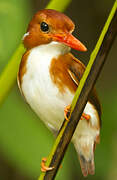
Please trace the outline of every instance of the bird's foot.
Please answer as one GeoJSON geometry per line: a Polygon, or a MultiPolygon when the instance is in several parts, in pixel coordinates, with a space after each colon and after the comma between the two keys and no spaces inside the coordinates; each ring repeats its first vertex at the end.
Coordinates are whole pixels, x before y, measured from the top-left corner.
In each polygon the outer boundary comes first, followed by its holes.
{"type": "Polygon", "coordinates": [[[88,114],[82,113],[81,120],[86,119],[84,120],[88,120],[86,121],[90,120],[91,116],[88,114]]]}
{"type": "Polygon", "coordinates": [[[64,112],[64,118],[68,121],[69,120],[67,116],[68,112],[70,112],[70,105],[69,105],[65,107],[64,112]]]}
{"type": "Polygon", "coordinates": [[[44,157],[43,159],[42,157],[41,166],[41,171],[44,172],[52,170],[54,167],[47,167],[45,164],[47,160],[48,159],[44,157]]]}
{"type": "MultiPolygon", "coordinates": [[[[70,105],[69,105],[65,107],[64,112],[64,118],[68,121],[69,120],[67,116],[68,112],[70,112],[70,105]]],[[[89,119],[90,121],[91,116],[90,115],[83,112],[81,118],[82,121],[84,119],[88,121],[89,119]]]]}
{"type": "MultiPolygon", "coordinates": [[[[69,120],[67,116],[68,112],[70,112],[70,105],[69,105],[65,107],[64,112],[64,118],[68,121],[69,120]]],[[[81,118],[82,121],[84,119],[88,121],[89,119],[90,121],[91,116],[90,115],[83,112],[81,118]]]]}

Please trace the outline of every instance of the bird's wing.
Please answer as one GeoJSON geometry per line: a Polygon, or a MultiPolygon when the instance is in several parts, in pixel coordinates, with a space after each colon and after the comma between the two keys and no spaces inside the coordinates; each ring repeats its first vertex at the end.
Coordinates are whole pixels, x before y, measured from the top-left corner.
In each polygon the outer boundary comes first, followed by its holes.
{"type": "MultiPolygon", "coordinates": [[[[71,62],[69,66],[68,67],[68,72],[71,78],[78,87],[78,85],[82,77],[85,70],[85,66],[82,62],[77,59],[70,53],[69,54],[70,59],[71,57],[71,62]]],[[[97,93],[95,88],[93,88],[90,94],[88,99],[91,103],[92,104],[93,104],[98,111],[100,118],[101,120],[101,106],[98,98],[97,93]]]]}

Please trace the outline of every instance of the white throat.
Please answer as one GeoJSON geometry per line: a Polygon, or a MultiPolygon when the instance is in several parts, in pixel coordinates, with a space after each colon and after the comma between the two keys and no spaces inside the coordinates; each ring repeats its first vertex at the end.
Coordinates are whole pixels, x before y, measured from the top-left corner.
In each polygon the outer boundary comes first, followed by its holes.
{"type": "Polygon", "coordinates": [[[37,51],[41,54],[40,55],[42,54],[43,59],[45,55],[47,60],[50,56],[53,58],[54,57],[58,57],[56,56],[62,55],[68,53],[71,49],[71,48],[63,44],[58,42],[52,41],[52,42],[48,44],[40,45],[36,47],[33,48],[32,51],[37,51]],[[48,55],[48,58],[47,57],[48,55]]]}

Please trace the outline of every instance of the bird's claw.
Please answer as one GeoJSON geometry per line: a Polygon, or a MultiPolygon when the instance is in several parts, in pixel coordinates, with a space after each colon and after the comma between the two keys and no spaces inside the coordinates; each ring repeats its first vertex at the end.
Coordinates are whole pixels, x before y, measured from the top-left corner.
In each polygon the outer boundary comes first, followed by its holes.
{"type": "Polygon", "coordinates": [[[91,116],[88,114],[82,113],[81,120],[86,119],[84,120],[88,120],[86,121],[90,120],[91,116]]]}
{"type": "Polygon", "coordinates": [[[45,163],[47,160],[47,158],[42,158],[41,167],[41,171],[44,172],[52,170],[54,167],[47,167],[45,164],[45,163]]]}
{"type": "Polygon", "coordinates": [[[70,105],[69,105],[65,107],[64,112],[64,118],[68,121],[69,120],[67,116],[67,113],[70,112],[70,105]]]}
{"type": "MultiPolygon", "coordinates": [[[[67,117],[67,113],[70,112],[70,105],[69,105],[65,107],[64,112],[64,117],[68,122],[69,118],[67,117]]],[[[82,121],[84,119],[88,121],[89,119],[90,121],[91,116],[90,115],[83,112],[81,118],[82,121]]]]}

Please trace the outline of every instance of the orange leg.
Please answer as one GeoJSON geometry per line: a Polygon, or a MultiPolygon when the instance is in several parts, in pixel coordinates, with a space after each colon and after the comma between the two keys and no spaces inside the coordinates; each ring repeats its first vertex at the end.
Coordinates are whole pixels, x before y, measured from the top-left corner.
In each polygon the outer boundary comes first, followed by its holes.
{"type": "Polygon", "coordinates": [[[82,121],[84,117],[85,120],[90,120],[91,116],[88,114],[82,113],[81,119],[82,121]]]}
{"type": "Polygon", "coordinates": [[[69,120],[67,116],[67,113],[70,112],[70,105],[69,105],[65,107],[64,112],[64,118],[68,121],[69,120]]]}
{"type": "Polygon", "coordinates": [[[42,158],[41,167],[41,171],[44,172],[52,170],[54,167],[49,167],[45,166],[45,161],[46,163],[47,158],[42,158]]]}
{"type": "MultiPolygon", "coordinates": [[[[69,105],[65,107],[64,112],[64,116],[66,120],[69,120],[67,116],[67,113],[70,112],[70,105],[69,105]]],[[[85,120],[90,120],[91,116],[89,114],[83,113],[82,114],[81,119],[82,121],[84,117],[85,120]]]]}

